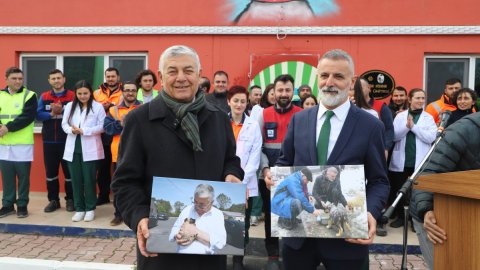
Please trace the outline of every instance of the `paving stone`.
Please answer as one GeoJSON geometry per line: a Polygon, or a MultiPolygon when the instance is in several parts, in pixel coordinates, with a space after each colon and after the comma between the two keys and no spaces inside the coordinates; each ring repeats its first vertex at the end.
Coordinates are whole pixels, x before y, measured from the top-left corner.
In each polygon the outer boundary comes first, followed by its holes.
{"type": "MultiPolygon", "coordinates": [[[[131,237],[119,238],[70,237],[10,234],[0,234],[0,256],[23,258],[31,258],[52,260],[109,263],[117,264],[132,265],[136,263],[136,239],[131,237]]],[[[400,269],[402,258],[402,254],[370,254],[370,269],[375,270],[400,269]]],[[[408,269],[423,270],[428,269],[421,255],[410,255],[407,257],[408,263],[408,269]]],[[[263,265],[265,258],[256,256],[246,256],[245,262],[251,262],[250,270],[255,270],[260,269],[259,265],[263,265]]],[[[321,267],[318,269],[325,269],[321,267]]]]}

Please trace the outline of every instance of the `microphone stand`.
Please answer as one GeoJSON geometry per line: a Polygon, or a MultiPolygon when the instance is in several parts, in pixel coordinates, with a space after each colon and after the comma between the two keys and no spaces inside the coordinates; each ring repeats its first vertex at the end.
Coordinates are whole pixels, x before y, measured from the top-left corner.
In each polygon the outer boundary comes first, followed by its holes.
{"type": "MultiPolygon", "coordinates": [[[[441,132],[437,137],[432,146],[423,159],[417,168],[413,173],[406,181],[397,193],[397,197],[381,218],[384,224],[388,223],[388,220],[393,213],[397,205],[402,197],[407,197],[407,194],[410,194],[413,184],[417,184],[416,180],[418,176],[424,169],[424,165],[427,164],[430,159],[431,155],[439,143],[443,138],[445,132],[441,132]]],[[[404,206],[404,215],[403,238],[403,250],[401,270],[407,270],[407,251],[408,243],[407,245],[408,237],[408,229],[409,211],[409,207],[406,202],[404,206]]]]}

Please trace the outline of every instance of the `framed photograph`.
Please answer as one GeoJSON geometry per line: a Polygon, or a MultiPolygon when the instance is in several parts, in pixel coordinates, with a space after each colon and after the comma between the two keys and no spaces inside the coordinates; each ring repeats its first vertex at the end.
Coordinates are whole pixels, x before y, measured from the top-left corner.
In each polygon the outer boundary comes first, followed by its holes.
{"type": "Polygon", "coordinates": [[[217,255],[244,255],[246,191],[246,186],[242,184],[202,180],[155,177],[153,181],[149,222],[150,236],[147,240],[147,251],[154,253],[171,253],[217,255]]]}
{"type": "Polygon", "coordinates": [[[271,172],[274,183],[271,189],[271,226],[272,236],[279,237],[341,238],[368,238],[368,228],[366,202],[366,185],[363,165],[328,165],[324,166],[271,167],[271,172]]]}

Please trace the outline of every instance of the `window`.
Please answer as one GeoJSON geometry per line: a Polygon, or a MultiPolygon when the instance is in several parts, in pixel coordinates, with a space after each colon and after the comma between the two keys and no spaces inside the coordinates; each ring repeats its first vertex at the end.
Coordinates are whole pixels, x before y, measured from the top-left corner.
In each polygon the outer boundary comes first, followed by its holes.
{"type": "Polygon", "coordinates": [[[109,59],[109,66],[116,67],[120,72],[122,82],[123,81],[134,81],[138,72],[145,69],[145,56],[110,56],[109,59]]]}
{"type": "Polygon", "coordinates": [[[39,94],[45,90],[51,88],[47,80],[48,72],[51,70],[56,68],[56,57],[23,57],[21,63],[21,68],[24,72],[24,83],[28,89],[35,90],[39,94]]]}
{"type": "Polygon", "coordinates": [[[469,74],[475,74],[470,67],[470,62],[474,62],[475,58],[469,57],[449,57],[444,56],[434,57],[435,56],[426,56],[425,73],[425,89],[427,93],[427,104],[436,100],[443,94],[445,87],[445,81],[451,78],[457,78],[461,80],[463,87],[469,87],[473,89],[475,87],[470,83],[469,74]]]}
{"type": "Polygon", "coordinates": [[[51,88],[47,80],[48,74],[51,70],[56,68],[62,70],[66,77],[66,88],[71,90],[77,81],[84,79],[91,83],[94,90],[98,88],[104,81],[104,70],[111,66],[115,67],[119,70],[122,82],[128,80],[133,81],[137,73],[147,67],[147,55],[143,53],[132,53],[128,54],[67,54],[53,55],[21,54],[20,68],[25,72],[25,86],[39,94],[51,88]]]}

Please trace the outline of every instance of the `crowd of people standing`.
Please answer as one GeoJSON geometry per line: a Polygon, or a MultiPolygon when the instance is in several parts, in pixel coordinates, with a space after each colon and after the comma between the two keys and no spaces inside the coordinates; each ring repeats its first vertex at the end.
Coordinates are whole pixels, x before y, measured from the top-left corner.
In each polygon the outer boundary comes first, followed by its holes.
{"type": "MultiPolygon", "coordinates": [[[[409,91],[398,85],[392,92],[389,104],[374,99],[367,81],[362,78],[354,79],[353,61],[348,54],[340,50],[330,51],[322,57],[318,65],[319,91],[316,97],[308,84],[298,87],[299,100],[293,101],[295,80],[288,74],[281,74],[263,90],[255,84],[248,89],[237,85],[230,87],[228,73],[220,70],[214,73],[212,94],[208,78],[200,76],[200,62],[195,50],[185,46],[173,46],[161,55],[159,67],[163,91],[152,89],[157,83],[157,76],[150,69],[139,72],[135,81],[121,81],[118,69],[111,67],[105,70],[105,82],[96,90],[85,80],[78,81],[72,90],[65,89],[65,76],[59,69],[51,70],[47,79],[52,88],[39,96],[24,86],[22,70],[12,67],[5,72],[7,87],[0,91],[0,163],[3,193],[0,218],[16,213],[19,218],[28,217],[30,170],[33,157],[33,127],[35,118],[43,123],[42,133],[48,204],[43,211],[49,213],[61,208],[59,193],[59,166],[63,170],[65,182],[65,205],[67,211],[74,212],[72,222],[94,221],[96,206],[109,203],[112,165],[114,173],[113,196],[114,215],[111,226],[124,222],[137,233],[140,269],[152,269],[159,265],[170,265],[175,259],[170,255],[154,256],[145,250],[144,241],[148,234],[147,220],[152,176],[207,179],[247,184],[246,243],[250,224],[255,226],[263,215],[266,235],[265,244],[268,256],[267,270],[280,269],[280,250],[278,238],[271,237],[270,190],[273,183],[269,167],[276,166],[365,164],[368,183],[369,240],[351,239],[346,242],[296,239],[283,241],[284,266],[288,269],[300,264],[308,269],[320,260],[330,269],[362,269],[368,260],[368,249],[363,247],[372,242],[374,235],[387,236],[385,224],[377,223],[381,210],[387,207],[405,181],[419,165],[435,139],[442,114],[447,110],[454,111],[446,126],[476,111],[477,94],[473,90],[461,87],[461,80],[447,79],[443,96],[425,108],[426,92],[418,87],[409,91]],[[359,134],[350,144],[365,155],[347,151],[339,155],[335,145],[366,126],[370,127],[368,134],[359,134]],[[351,258],[337,258],[323,246],[334,246],[332,250],[350,252],[351,258]],[[325,142],[321,138],[325,123],[329,126],[325,142]],[[184,161],[180,166],[172,155],[178,156],[184,161]],[[314,147],[316,155],[306,156],[314,147]],[[18,197],[15,189],[18,176],[18,197]],[[319,253],[307,254],[310,249],[319,253]]],[[[428,227],[433,211],[422,207],[424,215],[413,212],[415,228],[419,237],[434,234],[428,227]],[[425,221],[425,228],[417,226],[425,221]]],[[[218,265],[221,270],[225,259],[220,256],[213,259],[200,256],[184,264],[194,267],[218,265]]],[[[391,227],[404,227],[402,210],[399,206],[391,227]]],[[[234,269],[243,269],[243,256],[234,257],[234,269]]],[[[295,220],[286,219],[281,221],[284,227],[292,227],[295,220]]],[[[417,205],[422,196],[415,193],[411,203],[417,205]]],[[[429,246],[422,241],[422,252],[428,253],[429,246]]],[[[308,172],[298,178],[305,176],[308,182],[308,172]]]]}

